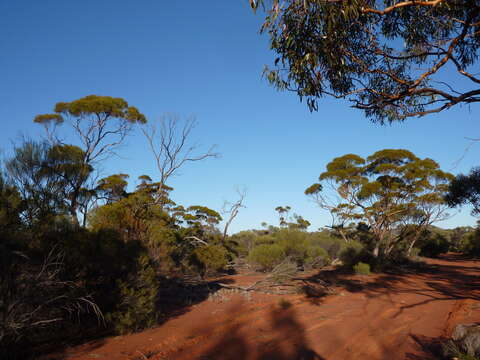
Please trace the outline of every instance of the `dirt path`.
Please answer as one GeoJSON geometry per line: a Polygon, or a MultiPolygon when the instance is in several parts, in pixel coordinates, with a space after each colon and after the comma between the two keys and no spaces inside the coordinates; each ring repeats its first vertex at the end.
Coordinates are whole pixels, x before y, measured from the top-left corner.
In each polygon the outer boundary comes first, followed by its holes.
{"type": "MultiPolygon", "coordinates": [[[[248,298],[240,294],[222,291],[213,298],[192,307],[189,312],[168,321],[160,327],[129,336],[116,337],[70,349],[59,358],[72,360],[103,359],[107,360],[160,359],[184,360],[191,359],[214,360],[237,360],[348,359],[434,359],[438,341],[449,334],[458,322],[480,322],[480,262],[467,261],[451,255],[438,260],[428,260],[429,266],[427,270],[413,274],[399,276],[391,275],[379,275],[368,277],[343,275],[330,272],[322,272],[319,277],[334,277],[340,286],[336,294],[323,298],[307,297],[299,295],[282,297],[256,294],[248,298]]],[[[250,279],[234,277],[235,281],[244,282],[250,279]]]]}

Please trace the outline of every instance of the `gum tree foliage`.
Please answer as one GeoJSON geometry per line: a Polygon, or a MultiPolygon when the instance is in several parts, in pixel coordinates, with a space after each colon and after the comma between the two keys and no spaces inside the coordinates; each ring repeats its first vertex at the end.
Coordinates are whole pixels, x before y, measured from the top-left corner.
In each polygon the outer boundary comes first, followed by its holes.
{"type": "MultiPolygon", "coordinates": [[[[34,118],[34,122],[43,125],[46,131],[47,137],[53,148],[63,147],[61,154],[53,154],[58,157],[70,156],[78,163],[93,170],[93,165],[113,154],[118,147],[123,143],[135,124],[143,124],[147,122],[145,117],[136,107],[130,106],[124,99],[105,96],[90,95],[71,102],[60,102],[55,105],[54,113],[38,115],[34,118]],[[57,127],[65,122],[69,124],[81,145],[75,151],[73,146],[64,143],[57,134],[57,127]]],[[[83,195],[83,200],[91,199],[93,189],[85,189],[82,194],[81,189],[85,187],[90,176],[81,176],[82,181],[75,183],[75,189],[71,193],[69,212],[78,224],[77,211],[83,211],[85,226],[88,204],[84,202],[82,207],[80,199],[83,195]]]]}
{"type": "Polygon", "coordinates": [[[118,201],[127,196],[126,188],[128,185],[127,179],[128,179],[130,175],[121,173],[119,174],[114,174],[99,180],[96,188],[98,197],[105,199],[106,203],[109,204],[118,201]]]}
{"type": "Polygon", "coordinates": [[[89,163],[84,162],[85,152],[77,146],[71,145],[54,145],[47,151],[47,157],[40,171],[42,176],[49,178],[53,178],[58,193],[64,204],[63,206],[75,222],[77,218],[77,210],[81,207],[86,206],[92,191],[84,187],[93,169],[89,163]]]}
{"type": "Polygon", "coordinates": [[[217,225],[222,221],[221,215],[216,211],[207,207],[198,205],[187,207],[186,212],[183,216],[185,221],[198,235],[202,236],[205,234],[213,234],[218,233],[217,225]]]}
{"type": "Polygon", "coordinates": [[[446,200],[449,205],[453,207],[468,204],[473,206],[472,215],[480,215],[480,168],[474,168],[468,175],[460,174],[451,182],[448,193],[446,197],[446,200]]]}
{"type": "Polygon", "coordinates": [[[26,207],[22,213],[23,220],[29,225],[33,225],[35,221],[46,221],[57,215],[68,214],[76,221],[78,208],[83,206],[90,191],[83,186],[94,168],[88,164],[84,163],[84,153],[78,146],[57,144],[52,146],[45,142],[36,142],[32,140],[26,140],[14,149],[14,155],[6,163],[6,173],[9,179],[19,190],[26,207]]]}
{"type": "Polygon", "coordinates": [[[275,209],[275,210],[278,214],[279,218],[279,223],[280,227],[284,227],[287,226],[287,221],[289,214],[290,209],[291,211],[291,207],[287,205],[288,206],[282,207],[284,206],[277,206],[275,209]]]}
{"type": "Polygon", "coordinates": [[[173,189],[163,186],[158,182],[152,182],[148,176],[144,175],[140,176],[141,181],[136,190],[130,193],[125,192],[126,182],[126,174],[117,174],[101,180],[98,185],[104,190],[109,201],[93,210],[89,222],[89,227],[95,231],[106,229],[112,230],[121,235],[123,241],[127,243],[140,242],[148,252],[150,257],[158,266],[160,272],[166,274],[170,273],[175,269],[182,271],[189,267],[194,263],[207,270],[216,270],[222,267],[225,262],[226,251],[220,241],[221,236],[217,226],[222,219],[218,212],[203,206],[192,206],[185,208],[174,203],[169,197],[169,191],[173,189]],[[212,261],[218,255],[217,261],[212,261]],[[162,200],[157,199],[161,196],[162,200]]]}
{"type": "Polygon", "coordinates": [[[280,228],[296,229],[301,230],[306,230],[312,224],[307,220],[300,215],[294,213],[291,217],[290,214],[291,207],[287,205],[286,207],[281,206],[277,206],[275,209],[279,216],[279,224],[280,228]]]}
{"type": "Polygon", "coordinates": [[[8,234],[12,235],[12,232],[17,231],[21,225],[21,219],[20,215],[24,207],[24,203],[17,189],[13,186],[7,184],[1,171],[0,173],[0,237],[4,237],[8,234]]]}
{"type": "Polygon", "coordinates": [[[20,215],[24,223],[28,225],[32,225],[37,222],[44,220],[52,214],[57,212],[60,201],[58,194],[55,191],[54,179],[43,176],[41,171],[42,165],[46,160],[49,147],[47,143],[39,143],[32,140],[25,140],[22,144],[14,147],[13,152],[13,156],[5,162],[5,174],[10,183],[15,185],[24,203],[24,208],[20,215]]]}
{"type": "Polygon", "coordinates": [[[348,223],[365,224],[373,236],[371,247],[374,256],[389,256],[397,249],[401,242],[407,241],[408,252],[414,245],[422,230],[434,222],[446,218],[444,198],[453,175],[442,171],[437,163],[429,158],[421,159],[409,151],[400,149],[386,149],[376,152],[365,159],[353,154],[348,154],[334,159],[328,164],[325,172],[321,173],[319,179],[322,183],[315,183],[305,190],[306,194],[313,197],[320,207],[331,212],[339,228],[348,223]],[[330,196],[328,189],[332,190],[334,195],[330,196]]]}
{"type": "Polygon", "coordinates": [[[71,102],[59,102],[55,105],[54,113],[50,114],[37,115],[33,122],[43,125],[46,131],[48,138],[54,143],[61,142],[56,132],[56,127],[63,124],[67,121],[74,131],[80,142],[85,153],[84,158],[84,162],[88,164],[112,154],[118,146],[122,144],[126,137],[130,132],[134,124],[145,124],[147,121],[144,115],[138,111],[137,107],[130,106],[124,99],[105,96],[90,95],[71,102]]]}
{"type": "Polygon", "coordinates": [[[301,100],[305,99],[311,110],[318,110],[318,100],[326,95],[349,100],[354,108],[363,110],[370,119],[383,123],[442,111],[459,104],[472,104],[480,101],[480,78],[476,69],[480,40],[480,2],[470,0],[383,0],[249,0],[253,9],[262,8],[266,11],[266,17],[260,32],[269,34],[271,48],[276,54],[273,68],[266,68],[265,73],[267,80],[279,89],[296,92],[301,100]]]}

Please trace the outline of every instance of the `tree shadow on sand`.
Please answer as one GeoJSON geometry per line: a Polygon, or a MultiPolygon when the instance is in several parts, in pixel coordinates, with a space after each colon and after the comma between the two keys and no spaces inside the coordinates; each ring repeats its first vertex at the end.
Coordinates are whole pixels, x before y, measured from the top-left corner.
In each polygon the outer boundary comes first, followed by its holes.
{"type": "MultiPolygon", "coordinates": [[[[322,271],[306,280],[306,284],[313,284],[321,281],[329,286],[342,288],[352,293],[361,292],[370,298],[380,297],[386,294],[394,295],[399,294],[415,294],[423,296],[423,300],[419,302],[402,306],[400,312],[406,309],[437,301],[460,300],[471,300],[480,301],[480,274],[477,266],[466,266],[462,261],[467,260],[460,256],[448,254],[442,257],[443,260],[449,260],[449,264],[424,264],[420,267],[412,269],[402,274],[390,273],[380,274],[370,278],[361,278],[341,269],[322,271]],[[414,277],[416,282],[410,283],[414,277]]],[[[314,295],[306,293],[312,303],[314,303],[327,294],[314,295]]]]}
{"type": "Polygon", "coordinates": [[[420,335],[409,335],[414,342],[416,349],[416,353],[405,353],[405,360],[434,360],[445,359],[442,345],[448,340],[443,337],[434,338],[420,335]]]}
{"type": "MultiPolygon", "coordinates": [[[[282,306],[275,307],[269,310],[267,317],[268,324],[261,334],[250,332],[247,323],[237,321],[233,318],[221,337],[209,348],[196,358],[203,360],[238,360],[242,359],[255,360],[326,360],[311,349],[306,338],[304,328],[297,319],[295,311],[290,305],[286,304],[282,306]]],[[[236,310],[237,314],[232,314],[235,318],[242,310],[236,310]]]]}

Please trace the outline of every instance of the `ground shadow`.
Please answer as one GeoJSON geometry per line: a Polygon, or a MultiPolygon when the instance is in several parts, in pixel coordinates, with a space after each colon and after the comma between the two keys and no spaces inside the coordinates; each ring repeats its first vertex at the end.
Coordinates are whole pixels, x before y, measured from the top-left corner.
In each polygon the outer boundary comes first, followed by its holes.
{"type": "MultiPolygon", "coordinates": [[[[156,326],[159,326],[171,319],[182,315],[190,311],[193,306],[208,299],[208,297],[223,288],[218,283],[228,284],[234,281],[228,278],[222,278],[211,280],[172,278],[170,279],[161,279],[161,283],[158,294],[157,307],[158,321],[156,326]]],[[[83,331],[75,336],[71,336],[61,341],[53,341],[38,348],[33,351],[35,358],[53,360],[63,360],[69,357],[68,350],[76,346],[81,345],[81,349],[74,349],[76,355],[88,354],[101,347],[105,344],[107,338],[116,335],[111,329],[105,327],[91,326],[86,326],[83,331]]]]}
{"type": "Polygon", "coordinates": [[[433,338],[425,336],[417,335],[409,335],[414,342],[416,349],[416,353],[405,353],[405,360],[437,360],[444,359],[443,344],[448,340],[442,337],[433,338]]]}
{"type": "Polygon", "coordinates": [[[417,306],[436,301],[455,300],[464,300],[468,299],[480,301],[480,271],[479,267],[465,265],[466,258],[457,255],[447,254],[440,259],[449,261],[438,264],[433,262],[410,268],[406,268],[404,273],[386,273],[373,275],[369,277],[355,276],[350,272],[344,269],[334,269],[321,271],[313,276],[304,279],[304,292],[312,303],[329,294],[325,292],[316,292],[309,290],[315,285],[321,283],[326,288],[342,288],[352,293],[361,292],[372,298],[388,294],[392,295],[406,293],[421,295],[425,299],[420,302],[406,305],[401,307],[400,311],[417,306]],[[409,284],[412,279],[419,280],[413,285],[409,284]],[[419,282],[423,286],[418,286],[419,282]]]}
{"type": "MultiPolygon", "coordinates": [[[[305,333],[305,329],[297,319],[294,308],[286,303],[282,306],[276,306],[271,308],[268,313],[268,324],[264,330],[263,335],[253,332],[249,332],[249,324],[241,321],[237,321],[238,316],[242,311],[242,307],[239,306],[231,312],[230,323],[223,333],[221,337],[215,341],[213,345],[206,350],[194,357],[203,360],[242,360],[246,359],[253,360],[325,360],[322,356],[318,355],[309,345],[305,333]]],[[[209,330],[207,326],[206,332],[212,332],[213,327],[209,330]]]]}

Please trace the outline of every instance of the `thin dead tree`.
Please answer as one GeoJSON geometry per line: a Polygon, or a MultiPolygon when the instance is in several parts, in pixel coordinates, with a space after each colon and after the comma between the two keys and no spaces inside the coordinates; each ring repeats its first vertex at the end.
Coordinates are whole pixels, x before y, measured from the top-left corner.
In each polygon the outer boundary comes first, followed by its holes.
{"type": "Polygon", "coordinates": [[[237,189],[237,193],[239,197],[237,201],[233,202],[225,202],[223,206],[222,212],[224,215],[227,220],[226,220],[223,233],[222,242],[225,243],[226,238],[229,227],[233,221],[237,216],[241,208],[245,208],[244,202],[246,195],[246,189],[237,189]],[[227,218],[226,216],[228,216],[228,220],[227,218]]]}
{"type": "Polygon", "coordinates": [[[178,115],[170,114],[165,114],[155,123],[153,122],[142,129],[156,162],[157,168],[159,172],[159,191],[162,191],[168,180],[178,172],[186,163],[200,161],[209,158],[217,158],[221,155],[214,151],[216,146],[212,146],[205,151],[201,150],[199,145],[195,143],[191,144],[191,136],[193,130],[197,124],[196,118],[192,117],[182,120],[178,115]]]}

